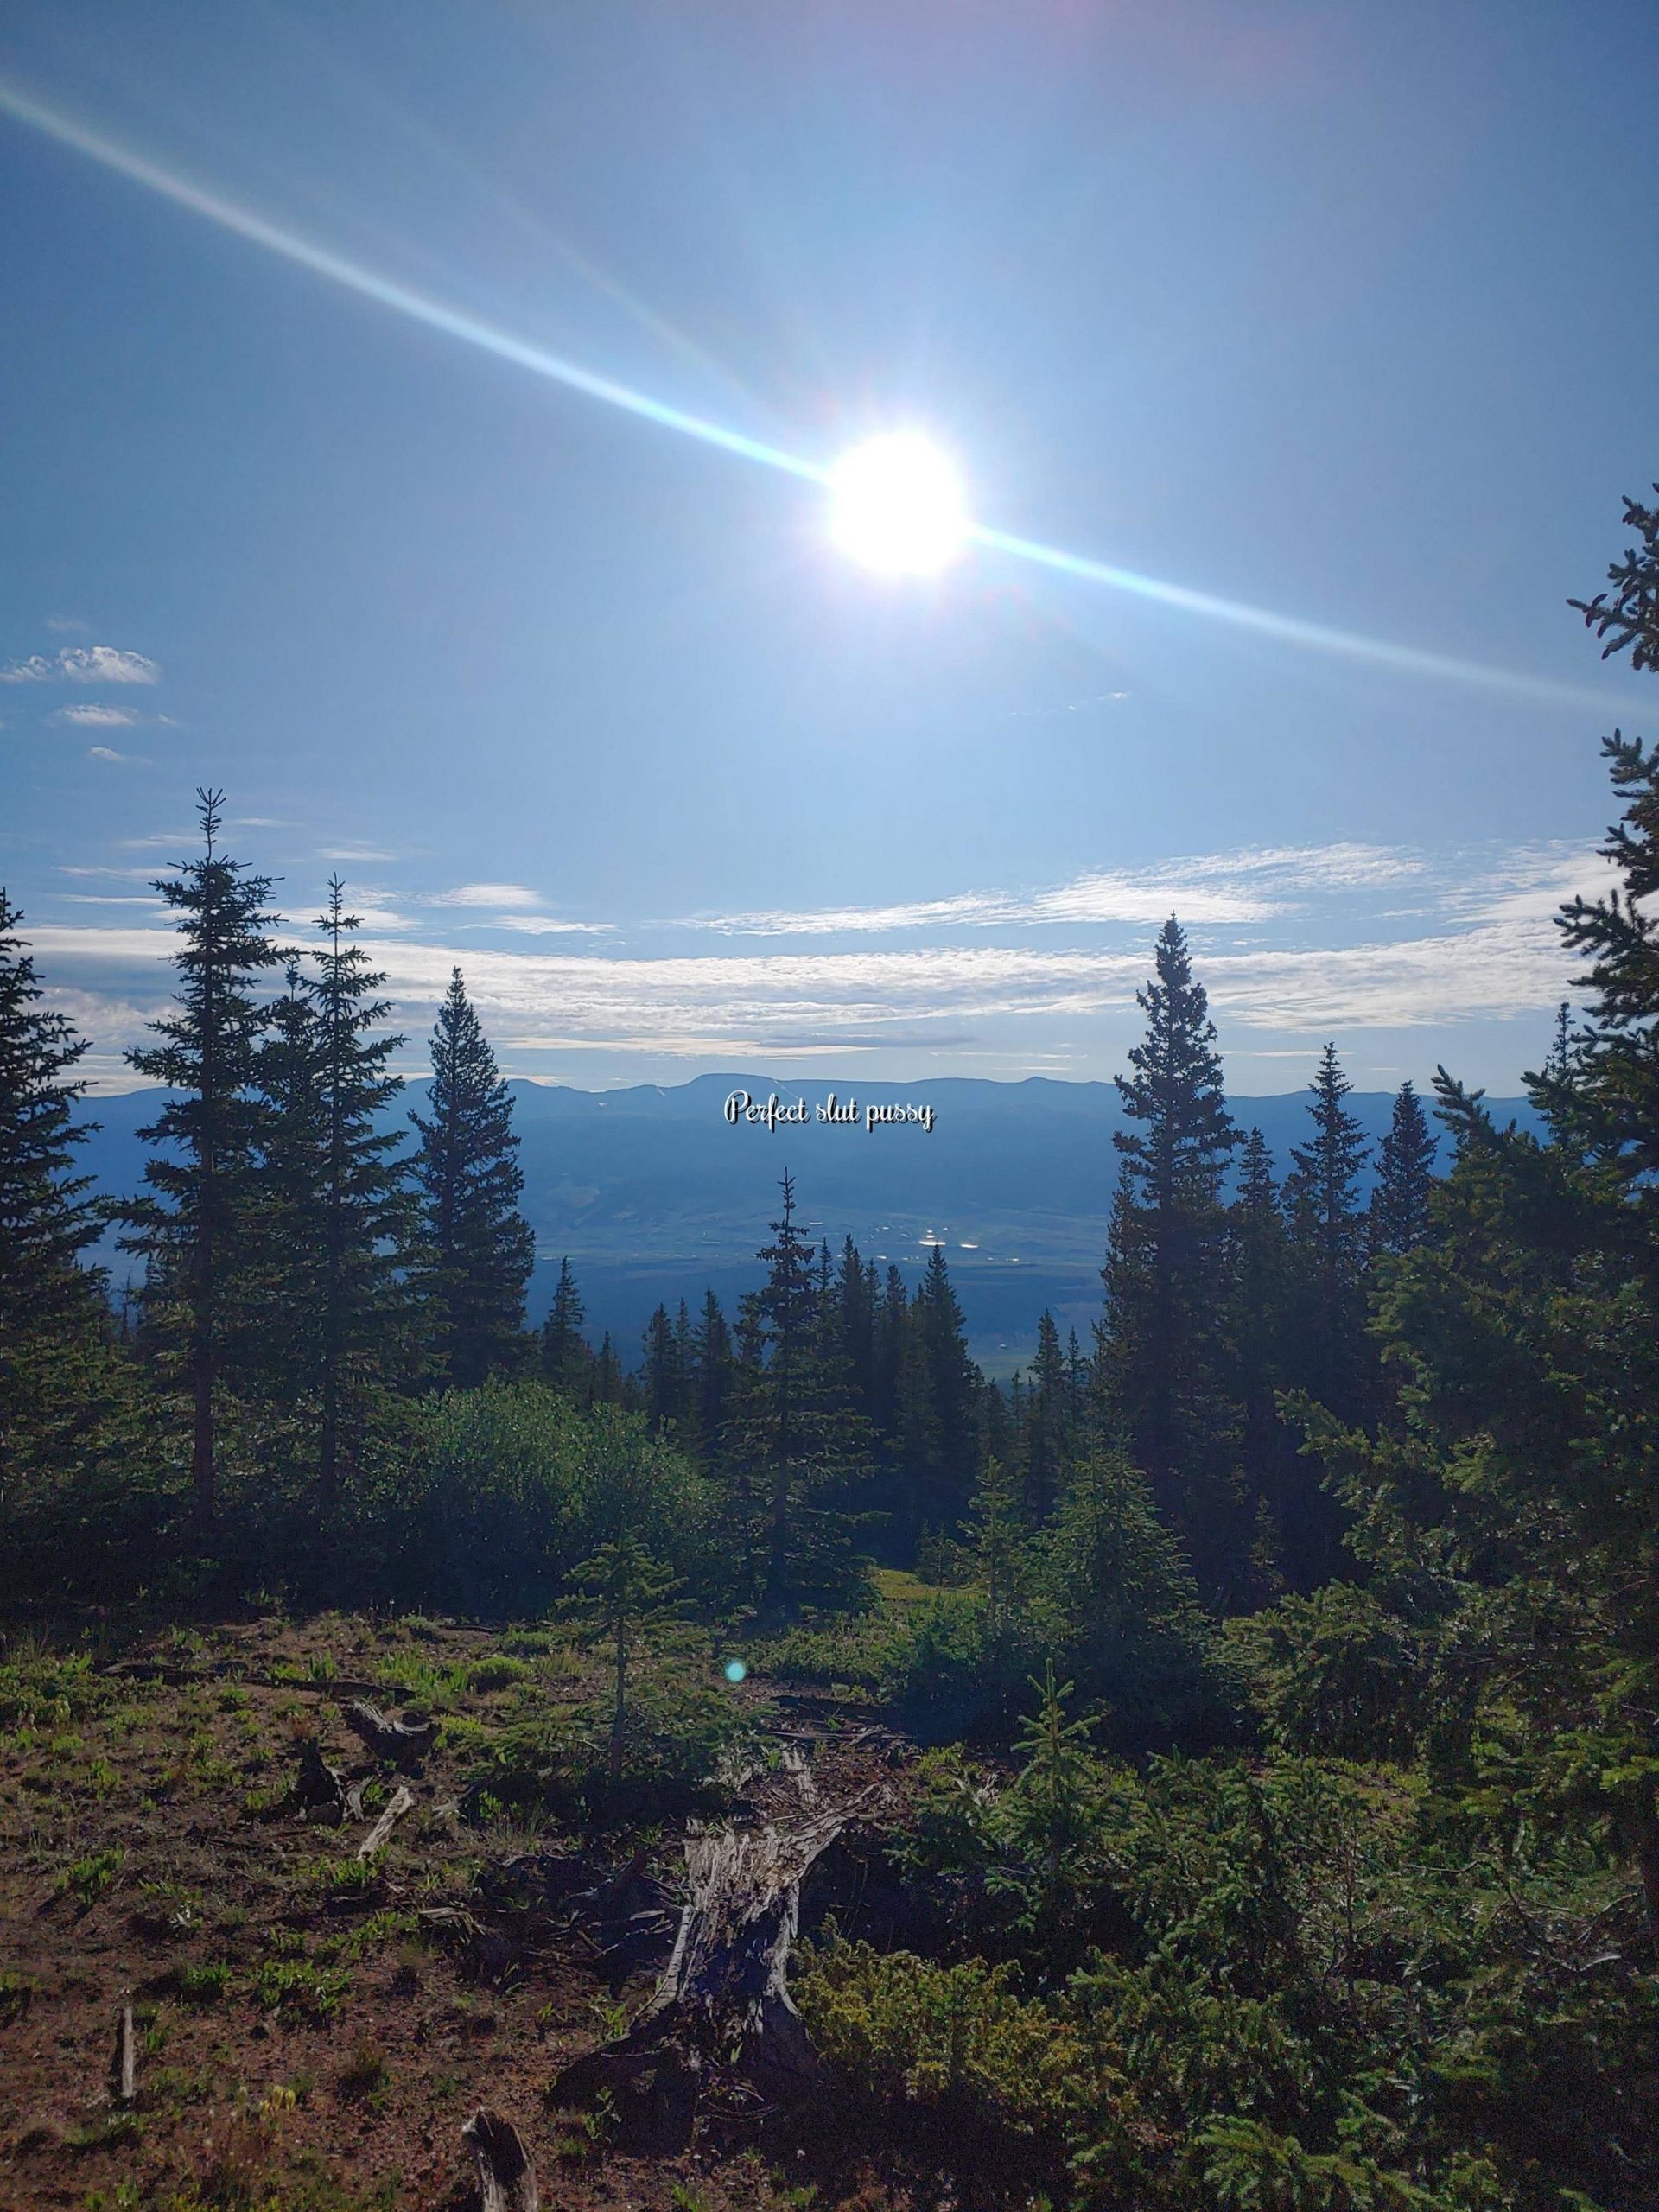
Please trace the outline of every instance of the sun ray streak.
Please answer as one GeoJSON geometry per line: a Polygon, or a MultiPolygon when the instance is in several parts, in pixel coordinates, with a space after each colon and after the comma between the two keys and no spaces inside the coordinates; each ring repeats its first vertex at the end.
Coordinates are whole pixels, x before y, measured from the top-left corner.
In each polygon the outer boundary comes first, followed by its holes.
{"type": "Polygon", "coordinates": [[[624,383],[591,371],[300,236],[222,195],[192,183],[5,83],[0,83],[0,110],[130,179],[232,232],[369,299],[594,398],[729,452],[817,483],[828,482],[828,469],[639,391],[624,383]]]}
{"type": "MultiPolygon", "coordinates": [[[[312,241],[225,196],[184,178],[0,79],[0,111],[201,217],[346,289],[584,395],[709,445],[823,487],[831,486],[836,470],[646,395],[618,380],[588,369],[312,241]]],[[[972,525],[968,533],[976,543],[1036,567],[1298,645],[1416,675],[1604,711],[1613,706],[1613,694],[1374,639],[1155,579],[1120,566],[1077,555],[987,525],[972,525]]]]}

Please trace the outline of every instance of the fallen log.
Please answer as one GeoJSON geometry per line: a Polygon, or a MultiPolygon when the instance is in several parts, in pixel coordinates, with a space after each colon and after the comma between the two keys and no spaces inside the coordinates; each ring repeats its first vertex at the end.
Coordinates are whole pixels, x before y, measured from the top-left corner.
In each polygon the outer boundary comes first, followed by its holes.
{"type": "Polygon", "coordinates": [[[415,1800],[408,1787],[401,1783],[372,1829],[359,1846],[356,1854],[358,1860],[365,1860],[372,1857],[384,1847],[397,1822],[414,1805],[415,1800]]]}
{"type": "Polygon", "coordinates": [[[785,1765],[794,1783],[795,1808],[754,1830],[727,1827],[690,1834],[685,1846],[687,1890],[672,1952],[652,1997],[620,2038],[575,2061],[559,2075],[550,2094],[555,2104],[578,2103],[604,2089],[613,2094],[630,2148],[665,2153],[690,2139],[704,2068],[714,2063],[734,2066],[768,2098],[789,2098],[808,2094],[827,2078],[787,1989],[787,1962],[798,1927],[801,1883],[810,1867],[877,1791],[874,1784],[840,1804],[825,1804],[799,1754],[785,1765]]]}
{"type": "Polygon", "coordinates": [[[515,2126],[500,2112],[481,2107],[461,2131],[472,2153],[477,2174],[482,2212],[538,2212],[538,2196],[533,2165],[515,2126]]]}
{"type": "Polygon", "coordinates": [[[363,1700],[351,1700],[343,1707],[347,1724],[376,1754],[402,1764],[417,1760],[431,1750],[437,1736],[437,1724],[429,1718],[413,1721],[389,1717],[378,1707],[363,1700]]]}

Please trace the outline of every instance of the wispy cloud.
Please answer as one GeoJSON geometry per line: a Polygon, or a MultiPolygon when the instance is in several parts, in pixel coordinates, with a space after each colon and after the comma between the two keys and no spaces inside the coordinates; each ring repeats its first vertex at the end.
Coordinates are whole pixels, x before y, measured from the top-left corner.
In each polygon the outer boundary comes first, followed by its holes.
{"type": "Polygon", "coordinates": [[[94,746],[88,748],[87,757],[92,760],[130,765],[149,765],[139,757],[122,753],[104,746],[94,746]]]}
{"type": "Polygon", "coordinates": [[[130,709],[99,702],[87,702],[68,705],[57,710],[52,718],[54,721],[80,727],[129,727],[137,723],[137,718],[130,709]]]}
{"type": "MultiPolygon", "coordinates": [[[[345,845],[321,849],[318,857],[329,862],[343,864],[394,861],[400,858],[398,855],[386,850],[356,845],[345,845]]],[[[281,824],[259,824],[256,826],[290,826],[281,824]]]]}
{"type": "Polygon", "coordinates": [[[102,644],[88,647],[65,647],[50,656],[36,654],[0,668],[0,682],[19,683],[64,680],[85,683],[153,685],[160,680],[161,671],[157,664],[142,654],[102,644]]]}
{"type": "Polygon", "coordinates": [[[683,918],[671,925],[726,935],[804,937],[1071,924],[1156,925],[1173,911],[1189,925],[1261,923],[1294,910],[1310,893],[1351,890],[1406,880],[1421,871],[1421,857],[1400,849],[1349,842],[1314,847],[1253,849],[1176,859],[1135,869],[1088,871],[1059,886],[1027,892],[973,892],[933,900],[805,910],[772,910],[683,918]]]}
{"type": "Polygon", "coordinates": [[[519,885],[486,882],[465,885],[446,891],[425,894],[422,903],[436,907],[466,907],[532,908],[542,904],[539,894],[529,887],[519,885]]]}
{"type": "Polygon", "coordinates": [[[563,920],[547,915],[503,914],[493,917],[489,922],[459,925],[469,929],[490,928],[531,935],[567,935],[613,936],[618,934],[616,925],[606,923],[563,920]]]}

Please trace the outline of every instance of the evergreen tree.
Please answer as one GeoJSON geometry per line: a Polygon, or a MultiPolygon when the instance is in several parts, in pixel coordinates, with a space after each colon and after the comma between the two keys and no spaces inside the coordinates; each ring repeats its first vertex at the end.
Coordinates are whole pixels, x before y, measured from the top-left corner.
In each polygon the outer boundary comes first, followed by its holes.
{"type": "Polygon", "coordinates": [[[406,1296],[400,1274],[412,1224],[394,1132],[383,1127],[384,1111],[403,1089],[402,1079],[388,1072],[387,1062],[406,1040],[400,1035],[372,1034],[390,1011],[389,1002],[372,996],[386,978],[371,969],[365,950],[349,941],[359,921],[346,910],[341,881],[331,879],[328,906],[316,923],[325,942],[315,957],[319,974],[308,984],[315,1010],[315,1055],[321,1153],[315,1221],[321,1256],[321,1306],[317,1347],[319,1415],[317,1502],[319,1525],[327,1529],[337,1516],[342,1465],[353,1465],[387,1389],[408,1363],[403,1344],[406,1296]]]}
{"type": "Polygon", "coordinates": [[[899,1266],[890,1262],[879,1296],[872,1283],[874,1392],[870,1413],[878,1435],[889,1446],[895,1441],[899,1422],[900,1381],[908,1339],[908,1294],[899,1266]]]}
{"type": "Polygon", "coordinates": [[[1246,1484],[1255,1498],[1252,1583],[1255,1595],[1266,1595],[1285,1541],[1299,1551],[1307,1548],[1308,1471],[1297,1457],[1297,1443],[1278,1411],[1277,1395],[1290,1382],[1288,1333],[1294,1268],[1288,1236],[1274,1178],[1272,1157],[1259,1129],[1250,1129],[1243,1148],[1236,1185],[1229,1211],[1227,1335],[1234,1363],[1233,1390],[1240,1408],[1239,1454],[1246,1484]]]}
{"type": "MultiPolygon", "coordinates": [[[[1576,1040],[1573,1065],[1566,1081],[1532,1080],[1535,1096],[1553,1118],[1567,1104],[1576,1141],[1635,1190],[1649,1191],[1659,1165],[1659,920],[1651,909],[1659,887],[1659,750],[1615,732],[1602,746],[1624,812],[1600,850],[1623,877],[1622,886],[1593,900],[1576,897],[1557,918],[1567,946],[1591,964],[1574,982],[1590,995],[1588,1020],[1576,1040]]],[[[1657,665],[1650,637],[1639,665],[1657,665]]]]}
{"type": "Polygon", "coordinates": [[[1028,1595],[1029,1571],[1028,1530],[1018,1483],[997,1459],[987,1459],[970,1501],[967,1539],[976,1579],[985,1592],[988,1626],[994,1644],[1006,1639],[1022,1616],[1028,1595]]]}
{"type": "Polygon", "coordinates": [[[97,1125],[75,1123],[74,1109],[86,1086],[70,1073],[88,1047],[62,1015],[39,1010],[43,991],[18,931],[23,918],[0,886],[0,1342],[15,1342],[23,1328],[38,1328],[55,1318],[85,1319],[91,1285],[78,1262],[99,1232],[103,1211],[90,1197],[92,1178],[74,1173],[74,1149],[97,1125]]]}
{"type": "Polygon", "coordinates": [[[451,1385],[474,1386],[493,1368],[512,1363],[519,1354],[524,1296],[534,1261],[534,1236],[517,1209],[524,1179],[516,1160],[511,1096],[456,967],[434,1029],[429,1114],[410,1116],[422,1140],[412,1165],[423,1194],[427,1251],[424,1287],[443,1379],[451,1385]]]}
{"type": "Polygon", "coordinates": [[[644,1337],[644,1361],[640,1376],[640,1390],[644,1411],[653,1431],[675,1430],[682,1440],[696,1440],[696,1404],[690,1369],[690,1346],[689,1318],[682,1300],[677,1319],[671,1319],[665,1306],[659,1304],[650,1319],[644,1337]]]}
{"type": "Polygon", "coordinates": [[[592,1403],[627,1407],[632,1402],[633,1394],[609,1332],[603,1334],[600,1349],[594,1358],[592,1389],[592,1403]]]}
{"type": "Polygon", "coordinates": [[[1313,1395],[1345,1418],[1358,1418],[1365,1404],[1370,1363],[1363,1328],[1365,1301],[1363,1277],[1365,1222],[1358,1203],[1357,1185],[1370,1152],[1361,1125],[1344,1103],[1351,1090],[1332,1042],[1327,1044],[1310,1086],[1313,1137],[1308,1145],[1293,1147],[1294,1167],[1285,1184],[1300,1292],[1295,1336],[1300,1347],[1298,1379],[1313,1395]]]}
{"type": "Polygon", "coordinates": [[[1184,934],[1173,916],[1157,940],[1154,976],[1136,997],[1147,1019],[1146,1039],[1128,1053],[1133,1073],[1116,1079],[1129,1127],[1114,1135],[1122,1161],[1103,1275],[1107,1310],[1098,1329],[1095,1376],[1107,1433],[1122,1433],[1159,1499],[1194,1538],[1207,1580],[1226,1584],[1236,1573],[1242,1547],[1230,1484],[1231,1440],[1236,1415],[1227,1395],[1223,1316],[1226,1223],[1220,1196],[1224,1165],[1236,1138],[1224,1101],[1221,1062],[1203,988],[1194,980],[1184,934]]]}
{"type": "MultiPolygon", "coordinates": [[[[257,1058],[257,1084],[262,1107],[257,1167],[259,1203],[249,1224],[245,1247],[249,1320],[238,1349],[238,1380],[287,1417],[296,1433],[306,1426],[305,1408],[315,1412],[329,1298],[327,1241],[322,1226],[331,1144],[324,1043],[315,992],[307,986],[296,951],[288,954],[284,992],[270,1005],[268,1029],[257,1058]]],[[[315,1429],[298,1446],[315,1470],[315,1429]]]]}
{"type": "Polygon", "coordinates": [[[785,1174],[781,1216],[771,1224],[774,1240],[759,1253],[769,1272],[753,1313],[766,1365],[747,1374],[738,1417],[728,1427],[736,1457],[766,1479],[763,1605],[773,1616],[788,1611],[806,1594],[845,1593],[858,1573],[849,1551],[846,1518],[817,1502],[864,1472],[868,1463],[867,1437],[840,1372],[825,1358],[817,1254],[796,1225],[793,1180],[785,1174]]]}
{"type": "Polygon", "coordinates": [[[204,854],[154,885],[181,921],[175,1011],[150,1026],[162,1041],[127,1053],[131,1066],[172,1093],[140,1135],[158,1150],[144,1169],[149,1192],[130,1209],[131,1234],[124,1248],[141,1254],[161,1279],[182,1344],[183,1369],[193,1406],[192,1494],[198,1525],[212,1521],[217,1500],[216,1400],[226,1346],[244,1312],[246,1287],[243,1274],[250,1222],[257,1200],[255,1166],[262,1118],[254,1090],[266,1011],[252,995],[255,980],[280,957],[268,937],[270,880],[221,855],[216,844],[222,817],[222,791],[198,791],[204,854]]]}
{"type": "Polygon", "coordinates": [[[607,1794],[613,1809],[624,1782],[629,1662],[638,1642],[651,1623],[669,1611],[671,1595],[678,1585],[670,1568],[654,1558],[638,1536],[627,1531],[572,1570],[571,1580],[578,1596],[567,1602],[567,1610],[585,1625],[589,1638],[608,1640],[613,1646],[613,1689],[607,1748],[607,1794]]]}
{"type": "Polygon", "coordinates": [[[1206,1624],[1184,1549],[1158,1512],[1148,1484],[1121,1452],[1100,1451],[1081,1459],[1072,1469],[1058,1512],[1039,1546],[1033,1573],[1052,1622],[1052,1642],[1089,1693],[1109,1701],[1116,1732],[1126,1746],[1151,1747],[1215,1719],[1221,1700],[1206,1624]]]}
{"type": "Polygon", "coordinates": [[[124,1599],[162,1562],[174,1506],[169,1479],[176,1452],[170,1405],[155,1396],[106,1307],[103,1271],[83,1262],[107,1212],[90,1194],[92,1179],[75,1172],[75,1149],[94,1126],[76,1122],[75,1108],[86,1088],[73,1071],[86,1047],[62,1016],[44,1010],[35,966],[17,931],[23,918],[0,889],[0,1579],[10,1599],[69,1594],[124,1599]]]}
{"type": "Polygon", "coordinates": [[[1029,1384],[1024,1396],[1024,1451],[1027,1513],[1034,1526],[1048,1519],[1060,1494],[1070,1460],[1073,1427],[1071,1381],[1052,1313],[1046,1310],[1039,1320],[1037,1349],[1031,1365],[1029,1384]]]}
{"type": "Polygon", "coordinates": [[[558,1282],[541,1336],[540,1364],[543,1376],[576,1404],[586,1404],[593,1395],[594,1355],[584,1335],[585,1311],[568,1255],[562,1258],[558,1282]]]}
{"type": "Polygon", "coordinates": [[[972,1486],[978,1456],[975,1420],[978,1376],[967,1350],[963,1317],[949,1276],[943,1245],[932,1244],[921,1281],[905,1308],[893,1441],[903,1474],[901,1516],[906,1534],[914,1541],[926,1526],[944,1537],[959,1522],[972,1486]]]}
{"type": "Polygon", "coordinates": [[[874,1420],[877,1391],[875,1332],[877,1294],[873,1266],[867,1269],[849,1233],[844,1240],[836,1281],[836,1308],[841,1345],[848,1364],[849,1382],[858,1411],[874,1420]]]}
{"type": "Polygon", "coordinates": [[[734,1363],[732,1334],[713,1288],[706,1291],[699,1319],[692,1332],[690,1351],[690,1378],[696,1408],[697,1431],[705,1460],[717,1456],[730,1405],[734,1363]]]}
{"type": "Polygon", "coordinates": [[[1421,1243],[1428,1228],[1428,1195],[1433,1175],[1436,1146],[1412,1084],[1408,1079],[1395,1096],[1389,1128],[1379,1152],[1378,1178],[1370,1207],[1370,1242],[1372,1253],[1404,1254],[1421,1243]]]}

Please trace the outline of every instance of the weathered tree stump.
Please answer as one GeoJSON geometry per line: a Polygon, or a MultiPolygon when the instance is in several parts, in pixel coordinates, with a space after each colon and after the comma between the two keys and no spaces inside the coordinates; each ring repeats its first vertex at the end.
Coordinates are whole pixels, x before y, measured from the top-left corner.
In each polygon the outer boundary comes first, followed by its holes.
{"type": "Polygon", "coordinates": [[[327,1826],[339,1826],[346,1809],[346,1793],[341,1774],[324,1759],[316,1737],[306,1737],[299,1745],[300,1767],[296,1788],[303,1815],[308,1821],[327,1826]]]}
{"type": "Polygon", "coordinates": [[[437,1725],[429,1718],[415,1721],[389,1717],[375,1706],[353,1699],[346,1703],[343,1710],[347,1724],[377,1755],[403,1765],[418,1760],[432,1749],[437,1736],[437,1725]]]}
{"type": "Polygon", "coordinates": [[[787,1990],[787,1961],[798,1927],[800,1885],[812,1865],[874,1793],[869,1789],[842,1805],[823,1804],[804,1760],[788,1763],[795,1784],[796,1808],[755,1830],[726,1827],[689,1835],[685,1847],[688,1893],[671,1957],[652,1997],[622,2037],[565,2068],[553,2087],[554,2102],[578,2103],[604,2089],[613,2094],[630,2147],[664,2152],[682,2147],[690,2136],[702,2070],[711,2062],[732,2065],[768,2097],[785,2099],[809,2094],[827,2078],[787,1990]]]}
{"type": "Polygon", "coordinates": [[[513,2124],[499,2111],[481,2107],[461,2131],[474,2157],[483,2212],[538,2212],[538,2195],[533,2167],[524,2145],[513,2124]]]}

